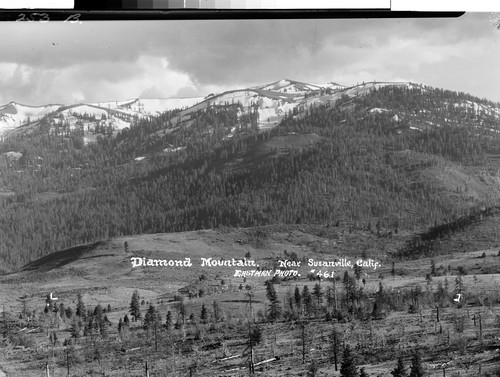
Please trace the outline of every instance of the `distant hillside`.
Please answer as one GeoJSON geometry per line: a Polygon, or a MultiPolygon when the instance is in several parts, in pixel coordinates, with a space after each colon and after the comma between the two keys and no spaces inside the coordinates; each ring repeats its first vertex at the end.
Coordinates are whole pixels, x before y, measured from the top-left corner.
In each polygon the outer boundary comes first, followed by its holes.
{"type": "MultiPolygon", "coordinates": [[[[301,114],[311,106],[331,105],[343,96],[354,98],[368,94],[372,91],[386,87],[397,88],[405,88],[432,92],[434,88],[426,88],[418,84],[406,82],[374,82],[364,83],[349,87],[334,83],[318,84],[305,83],[287,79],[283,79],[274,83],[257,86],[252,88],[236,89],[217,94],[211,93],[205,97],[160,99],[136,99],[83,104],[51,105],[36,107],[23,106],[12,102],[0,108],[0,134],[29,133],[42,131],[56,135],[60,134],[81,133],[85,143],[96,142],[97,135],[106,134],[114,135],[125,128],[130,128],[141,119],[148,119],[176,109],[183,110],[163,127],[170,131],[191,126],[193,115],[212,106],[239,105],[238,118],[255,115],[258,128],[262,130],[274,128],[288,113],[301,114]],[[36,121],[51,113],[41,124],[36,121]]],[[[500,111],[497,105],[467,96],[461,100],[443,103],[443,105],[458,107],[477,113],[491,115],[498,119],[500,111]]],[[[430,120],[416,128],[440,125],[430,120]]],[[[389,109],[374,107],[370,112],[383,112],[389,109]]],[[[230,137],[234,130],[226,135],[230,137]]]]}
{"type": "MultiPolygon", "coordinates": [[[[87,280],[99,286],[106,282],[114,287],[130,284],[142,287],[161,282],[180,286],[196,281],[201,274],[211,279],[220,274],[229,282],[242,280],[233,278],[235,267],[202,267],[201,258],[226,259],[242,259],[248,254],[263,266],[272,265],[275,258],[287,256],[282,253],[287,249],[287,255],[297,255],[300,259],[320,255],[327,259],[340,257],[359,258],[361,248],[365,255],[378,259],[382,258],[381,250],[396,251],[408,237],[404,235],[395,235],[389,238],[387,234],[379,234],[365,230],[355,230],[350,232],[344,228],[315,225],[275,225],[251,228],[224,228],[213,230],[129,236],[114,238],[100,242],[77,246],[49,254],[24,266],[17,272],[0,277],[0,282],[6,284],[54,284],[78,286],[87,280]],[[187,257],[191,258],[192,266],[188,268],[133,268],[130,259],[134,256],[156,259],[183,260],[187,257]]],[[[305,264],[300,270],[305,279],[310,270],[305,264]]],[[[262,278],[248,280],[261,282],[262,278]]]]}
{"type": "Polygon", "coordinates": [[[10,135],[18,133],[27,134],[39,132],[40,128],[49,128],[50,132],[57,135],[61,132],[68,132],[82,131],[88,140],[92,141],[92,135],[98,132],[103,125],[110,127],[113,132],[130,126],[135,120],[159,115],[164,112],[175,109],[189,107],[204,99],[202,98],[171,98],[169,99],[136,99],[125,101],[117,101],[97,103],[90,103],[59,105],[49,105],[36,107],[21,105],[13,102],[0,107],[0,135],[10,135]],[[37,122],[43,119],[41,123],[37,122]]]}
{"type": "Polygon", "coordinates": [[[266,86],[211,95],[191,107],[166,111],[160,115],[128,118],[127,106],[140,106],[135,101],[110,104],[108,109],[94,104],[69,106],[33,125],[31,133],[10,133],[0,145],[0,257],[7,269],[17,268],[54,251],[125,235],[186,231],[223,227],[245,227],[282,224],[308,224],[342,226],[346,228],[412,232],[462,216],[477,208],[497,205],[500,193],[499,177],[500,137],[498,104],[465,94],[408,83],[366,83],[352,87],[323,87],[284,80],[266,86]],[[72,129],[72,122],[80,128],[72,129]]]}
{"type": "Polygon", "coordinates": [[[0,106],[0,136],[6,132],[11,131],[23,125],[28,125],[44,117],[50,113],[57,111],[62,105],[50,105],[35,107],[18,104],[14,102],[10,102],[9,104],[0,106]]]}

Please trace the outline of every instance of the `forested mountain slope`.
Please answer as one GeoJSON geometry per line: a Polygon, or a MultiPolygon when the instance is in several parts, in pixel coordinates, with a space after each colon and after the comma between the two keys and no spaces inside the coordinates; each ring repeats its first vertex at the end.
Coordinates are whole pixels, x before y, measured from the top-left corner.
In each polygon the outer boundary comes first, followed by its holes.
{"type": "Polygon", "coordinates": [[[304,98],[282,115],[276,126],[269,130],[261,126],[260,108],[238,102],[216,101],[189,109],[168,111],[159,116],[140,119],[119,132],[100,133],[95,143],[85,143],[79,129],[56,133],[51,127],[43,127],[44,119],[30,134],[13,134],[0,143],[0,256],[5,270],[11,270],[60,249],[122,235],[182,231],[224,226],[241,227],[285,223],[306,223],[340,225],[351,228],[400,230],[415,230],[442,223],[466,214],[473,209],[496,204],[500,193],[497,158],[500,153],[499,105],[464,94],[414,85],[376,85],[371,83],[352,88],[321,89],[315,92],[284,94],[304,98]]]}

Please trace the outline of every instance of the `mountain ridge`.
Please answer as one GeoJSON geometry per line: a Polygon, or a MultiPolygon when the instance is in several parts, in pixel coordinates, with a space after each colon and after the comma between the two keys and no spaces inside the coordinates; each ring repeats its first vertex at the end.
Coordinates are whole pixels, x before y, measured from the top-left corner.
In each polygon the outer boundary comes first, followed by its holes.
{"type": "MultiPolygon", "coordinates": [[[[156,116],[163,112],[184,107],[187,111],[203,104],[211,105],[238,98],[245,103],[252,104],[249,95],[240,95],[240,97],[230,96],[230,94],[249,92],[254,92],[263,103],[262,116],[272,117],[272,111],[279,112],[287,111],[294,107],[299,106],[304,102],[302,97],[306,94],[318,91],[332,91],[339,92],[345,90],[350,90],[346,95],[355,95],[356,87],[361,88],[364,84],[348,87],[331,82],[324,84],[311,84],[288,79],[282,79],[270,84],[265,84],[247,88],[229,90],[216,94],[212,93],[204,97],[187,97],[181,98],[177,97],[165,98],[136,98],[119,101],[87,102],[68,104],[51,104],[35,106],[23,105],[13,101],[8,104],[0,106],[0,135],[16,131],[16,129],[39,120],[51,112],[59,113],[66,110],[83,106],[95,106],[100,109],[108,111],[121,111],[125,116],[132,117],[136,116],[141,117],[156,116]],[[295,106],[281,106],[276,101],[282,101],[293,102],[295,106]],[[18,115],[14,117],[7,116],[10,111],[18,115]],[[272,100],[266,102],[266,98],[272,100]]],[[[401,82],[391,82],[380,83],[374,82],[374,88],[383,85],[401,85],[401,82]]],[[[272,128],[272,124],[263,125],[263,128],[272,128]]],[[[273,124],[282,118],[278,117],[273,124]]]]}

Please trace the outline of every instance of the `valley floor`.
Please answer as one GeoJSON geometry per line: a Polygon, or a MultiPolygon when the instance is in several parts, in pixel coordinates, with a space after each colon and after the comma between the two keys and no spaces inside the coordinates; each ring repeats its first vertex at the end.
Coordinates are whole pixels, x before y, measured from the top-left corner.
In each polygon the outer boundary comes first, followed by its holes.
{"type": "Polygon", "coordinates": [[[0,297],[5,304],[0,320],[5,336],[1,343],[0,366],[9,377],[40,375],[48,363],[52,376],[66,376],[68,363],[73,377],[99,372],[109,376],[144,376],[146,361],[152,376],[248,376],[249,345],[248,330],[259,329],[262,335],[253,347],[256,376],[304,376],[316,369],[315,376],[339,376],[334,366],[333,341],[337,339],[339,369],[346,344],[352,347],[358,368],[364,367],[369,376],[390,376],[400,354],[408,368],[414,350],[419,350],[428,376],[455,375],[495,374],[500,357],[500,259],[497,248],[463,252],[457,251],[411,261],[392,260],[386,255],[406,241],[410,234],[402,234],[385,237],[368,231],[300,225],[240,229],[225,229],[125,237],[71,249],[39,260],[22,271],[0,277],[0,297]],[[215,260],[252,259],[263,269],[277,270],[276,261],[294,261],[301,276],[293,280],[275,280],[274,288],[281,308],[281,317],[274,321],[269,317],[271,304],[264,277],[235,278],[235,267],[201,267],[200,259],[209,257],[215,260]],[[356,280],[353,268],[322,269],[321,273],[330,272],[338,279],[317,279],[319,270],[306,266],[309,258],[319,261],[371,259],[382,264],[380,268],[364,267],[356,280]],[[193,262],[191,267],[132,267],[130,260],[132,256],[150,259],[179,260],[189,257],[193,262]],[[305,301],[295,302],[295,289],[303,298],[305,286],[312,293],[320,286],[322,294],[306,313],[305,301]],[[123,325],[125,314],[131,319],[131,301],[134,291],[138,291],[142,320],[123,325]],[[47,294],[58,298],[56,304],[72,309],[71,316],[44,310],[47,294]],[[345,271],[352,277],[357,299],[352,298],[352,311],[346,294],[345,271]],[[144,328],[151,306],[160,319],[155,328],[144,328]],[[79,294],[88,312],[85,320],[75,314],[78,304],[79,294]],[[456,284],[460,285],[466,302],[456,305],[456,284]],[[436,294],[444,288],[447,294],[438,305],[436,294]],[[172,314],[171,328],[166,327],[168,311],[172,314]],[[437,272],[429,277],[433,263],[437,272]],[[96,324],[105,315],[104,326],[96,324]],[[382,304],[377,310],[374,302],[382,304]]]}

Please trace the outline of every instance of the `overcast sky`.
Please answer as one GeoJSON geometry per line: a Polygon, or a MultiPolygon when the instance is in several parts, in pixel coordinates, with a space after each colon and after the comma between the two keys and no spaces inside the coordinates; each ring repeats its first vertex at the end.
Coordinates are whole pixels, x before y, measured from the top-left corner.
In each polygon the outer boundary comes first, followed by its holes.
{"type": "Polygon", "coordinates": [[[348,86],[363,81],[410,81],[469,93],[500,102],[500,30],[494,27],[491,13],[469,13],[457,19],[280,20],[146,21],[85,22],[81,24],[61,23],[1,23],[0,31],[0,105],[13,101],[29,105],[117,100],[140,97],[149,98],[204,96],[213,92],[268,83],[284,78],[314,83],[335,82],[348,86]]]}

